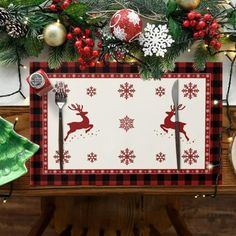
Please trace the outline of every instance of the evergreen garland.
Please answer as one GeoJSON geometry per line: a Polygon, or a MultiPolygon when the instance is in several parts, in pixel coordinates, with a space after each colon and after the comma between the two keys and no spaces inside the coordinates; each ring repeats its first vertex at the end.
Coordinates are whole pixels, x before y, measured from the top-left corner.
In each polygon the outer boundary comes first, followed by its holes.
{"type": "MultiPolygon", "coordinates": [[[[197,39],[194,35],[195,32],[193,27],[183,27],[183,23],[188,17],[190,10],[183,9],[179,7],[175,0],[135,0],[131,1],[123,0],[97,0],[93,1],[89,0],[70,0],[70,4],[64,9],[60,8],[57,12],[50,9],[51,4],[62,4],[64,1],[42,0],[2,0],[0,3],[1,10],[0,19],[2,16],[0,30],[1,34],[0,43],[0,64],[7,64],[17,63],[17,59],[16,48],[21,59],[33,56],[38,57],[44,48],[48,47],[48,62],[50,67],[54,69],[59,67],[63,61],[76,61],[80,56],[73,42],[67,39],[63,45],[56,47],[50,47],[45,44],[41,38],[44,28],[59,19],[69,32],[73,31],[74,27],[78,26],[83,30],[90,28],[92,32],[91,37],[95,40],[99,31],[103,40],[100,52],[99,60],[106,60],[107,55],[113,60],[123,63],[135,60],[139,67],[143,78],[160,78],[163,73],[174,70],[175,62],[179,55],[187,50],[197,41],[199,45],[194,49],[194,65],[196,70],[203,70],[206,62],[214,59],[213,55],[218,55],[218,50],[211,48],[213,44],[212,40],[215,36],[210,34],[197,39]],[[145,56],[138,39],[129,43],[121,41],[113,37],[104,37],[104,29],[108,27],[112,15],[118,10],[125,8],[132,9],[139,13],[145,23],[167,25],[174,42],[167,50],[164,57],[153,55],[145,56]],[[12,28],[6,27],[4,21],[8,21],[12,22],[13,31],[9,32],[7,30],[12,28]],[[125,54],[121,58],[116,55],[120,54],[125,54]],[[18,26],[14,26],[14,22],[19,22],[18,26]]],[[[236,42],[236,36],[233,31],[236,27],[236,8],[226,0],[201,0],[200,4],[194,11],[198,12],[203,15],[208,14],[212,14],[212,20],[209,25],[217,21],[221,27],[218,33],[221,38],[216,40],[223,42],[226,35],[228,40],[236,42]]]]}

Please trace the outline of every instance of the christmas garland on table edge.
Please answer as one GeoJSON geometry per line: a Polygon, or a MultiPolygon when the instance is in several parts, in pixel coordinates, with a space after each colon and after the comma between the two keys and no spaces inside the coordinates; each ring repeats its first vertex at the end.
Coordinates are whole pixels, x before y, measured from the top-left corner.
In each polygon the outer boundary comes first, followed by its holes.
{"type": "Polygon", "coordinates": [[[232,32],[236,29],[236,13],[235,8],[229,1],[219,0],[171,0],[167,1],[159,0],[137,0],[129,1],[123,0],[117,1],[111,0],[105,1],[99,0],[95,1],[85,0],[55,0],[51,1],[39,0],[2,0],[0,4],[0,28],[1,32],[0,45],[0,64],[7,64],[16,63],[23,58],[39,56],[43,49],[48,46],[48,59],[49,67],[53,69],[60,67],[62,61],[79,61],[81,71],[88,66],[94,66],[98,63],[114,60],[121,63],[134,62],[138,64],[143,78],[150,78],[159,79],[163,73],[173,70],[176,59],[181,53],[194,48],[194,65],[196,70],[203,70],[207,61],[213,60],[221,52],[226,52],[220,49],[224,42],[236,42],[236,33],[232,32]]]}

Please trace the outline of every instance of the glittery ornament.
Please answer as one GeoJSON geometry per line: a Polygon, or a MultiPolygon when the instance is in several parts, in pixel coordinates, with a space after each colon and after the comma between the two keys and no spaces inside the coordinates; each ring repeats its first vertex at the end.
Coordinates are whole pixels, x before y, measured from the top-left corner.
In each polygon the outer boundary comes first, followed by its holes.
{"type": "Polygon", "coordinates": [[[112,17],[110,21],[110,28],[113,35],[118,39],[122,41],[128,42],[132,41],[138,37],[142,30],[142,20],[138,14],[134,11],[130,9],[124,9],[117,11],[112,17]]]}

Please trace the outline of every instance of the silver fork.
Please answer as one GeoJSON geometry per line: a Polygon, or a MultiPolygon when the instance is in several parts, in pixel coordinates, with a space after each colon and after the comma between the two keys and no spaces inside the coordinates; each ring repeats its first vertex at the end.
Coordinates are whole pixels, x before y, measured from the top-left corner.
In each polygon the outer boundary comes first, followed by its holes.
{"type": "Polygon", "coordinates": [[[59,109],[59,129],[58,127],[59,133],[58,137],[59,155],[60,165],[60,169],[63,170],[63,166],[64,162],[63,158],[64,150],[63,130],[63,115],[62,110],[67,101],[67,95],[64,91],[60,91],[55,93],[55,102],[57,105],[59,109]]]}

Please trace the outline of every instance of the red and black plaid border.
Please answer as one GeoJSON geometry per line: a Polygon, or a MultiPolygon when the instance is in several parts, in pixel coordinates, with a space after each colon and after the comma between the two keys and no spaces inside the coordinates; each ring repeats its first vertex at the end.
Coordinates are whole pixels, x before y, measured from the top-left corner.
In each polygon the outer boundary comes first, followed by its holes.
{"type": "MultiPolygon", "coordinates": [[[[100,175],[92,174],[83,175],[81,174],[69,175],[65,174],[57,175],[48,175],[42,174],[43,162],[42,153],[40,149],[39,151],[31,160],[31,185],[39,185],[48,186],[52,185],[61,186],[74,186],[78,185],[89,186],[145,186],[168,185],[214,185],[218,174],[218,168],[215,168],[207,174],[98,174],[100,175]]],[[[212,89],[211,99],[212,105],[215,100],[220,101],[217,105],[213,106],[211,110],[212,115],[211,126],[211,147],[210,152],[212,165],[219,164],[220,150],[220,135],[222,123],[222,63],[207,63],[205,70],[201,73],[210,73],[213,78],[211,83],[212,89]]],[[[111,63],[107,65],[98,65],[97,67],[89,68],[85,71],[81,72],[77,63],[64,63],[58,70],[50,70],[46,62],[32,62],[30,68],[30,74],[42,68],[47,73],[138,73],[138,69],[135,65],[129,64],[121,64],[111,63]]],[[[36,95],[31,90],[30,97],[31,131],[31,137],[32,141],[42,146],[42,113],[43,109],[42,98],[36,95]]],[[[174,73],[200,73],[193,69],[193,64],[188,62],[189,63],[176,63],[176,67],[174,73]]],[[[221,183],[221,174],[219,183],[221,183]]]]}

